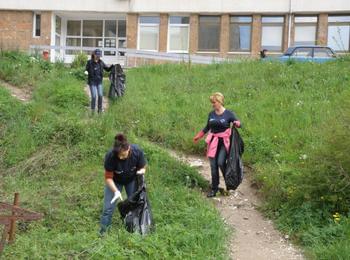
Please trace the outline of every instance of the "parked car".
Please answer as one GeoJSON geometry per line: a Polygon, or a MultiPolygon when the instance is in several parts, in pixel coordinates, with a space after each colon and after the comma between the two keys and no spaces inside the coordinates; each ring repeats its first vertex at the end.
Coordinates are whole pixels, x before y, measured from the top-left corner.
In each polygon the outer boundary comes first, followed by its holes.
{"type": "Polygon", "coordinates": [[[287,49],[287,51],[281,56],[277,58],[267,58],[267,60],[276,60],[274,59],[284,62],[291,61],[291,60],[303,62],[314,62],[321,63],[329,61],[336,59],[336,55],[334,51],[329,47],[321,46],[295,46],[287,49]]]}

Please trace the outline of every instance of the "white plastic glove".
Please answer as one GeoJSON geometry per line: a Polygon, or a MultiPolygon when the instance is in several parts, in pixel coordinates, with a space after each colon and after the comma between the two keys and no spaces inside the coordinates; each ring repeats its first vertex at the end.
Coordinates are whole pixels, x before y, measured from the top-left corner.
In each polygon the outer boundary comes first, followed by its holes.
{"type": "Polygon", "coordinates": [[[87,75],[89,74],[88,71],[85,71],[84,74],[87,75]]]}
{"type": "Polygon", "coordinates": [[[140,169],[138,172],[137,170],[137,174],[142,175],[146,174],[145,173],[145,169],[143,168],[144,169],[140,169]]]}
{"type": "Polygon", "coordinates": [[[122,200],[122,196],[119,190],[117,190],[114,194],[114,196],[111,201],[111,205],[112,204],[118,199],[122,200]]]}

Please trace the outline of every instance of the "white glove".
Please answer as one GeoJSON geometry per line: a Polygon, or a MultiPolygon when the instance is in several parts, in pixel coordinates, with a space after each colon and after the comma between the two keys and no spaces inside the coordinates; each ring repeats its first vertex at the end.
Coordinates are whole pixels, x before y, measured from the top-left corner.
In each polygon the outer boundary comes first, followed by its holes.
{"type": "Polygon", "coordinates": [[[117,200],[119,199],[122,200],[122,196],[119,190],[117,190],[114,194],[114,196],[111,201],[111,205],[112,204],[117,200]]]}
{"type": "Polygon", "coordinates": [[[146,174],[145,173],[145,169],[143,168],[144,169],[140,169],[138,172],[137,170],[137,174],[142,175],[146,174]]]}
{"type": "Polygon", "coordinates": [[[87,75],[89,74],[88,71],[85,71],[84,74],[87,75]]]}

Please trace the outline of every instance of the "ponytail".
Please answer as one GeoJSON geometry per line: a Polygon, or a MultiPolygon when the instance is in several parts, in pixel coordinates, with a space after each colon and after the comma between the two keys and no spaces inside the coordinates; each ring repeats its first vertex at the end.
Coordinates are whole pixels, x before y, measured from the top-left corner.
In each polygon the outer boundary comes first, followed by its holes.
{"type": "Polygon", "coordinates": [[[113,150],[115,154],[119,154],[120,152],[125,151],[129,149],[130,145],[128,141],[126,136],[124,134],[120,133],[119,133],[115,136],[115,140],[113,150]]]}

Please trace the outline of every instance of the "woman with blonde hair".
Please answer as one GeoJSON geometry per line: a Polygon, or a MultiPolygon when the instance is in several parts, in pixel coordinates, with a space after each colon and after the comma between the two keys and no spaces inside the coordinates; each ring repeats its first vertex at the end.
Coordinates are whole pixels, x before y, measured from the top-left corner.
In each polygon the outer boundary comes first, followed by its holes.
{"type": "Polygon", "coordinates": [[[226,166],[227,156],[229,152],[230,145],[231,127],[231,123],[236,127],[240,128],[241,124],[240,121],[232,111],[225,109],[224,104],[224,95],[219,92],[216,92],[209,97],[210,101],[212,105],[213,109],[208,116],[207,124],[193,139],[196,144],[205,134],[209,133],[206,138],[207,148],[207,156],[210,162],[212,179],[211,190],[206,197],[215,197],[218,191],[219,187],[219,167],[223,175],[225,174],[226,166]]]}

